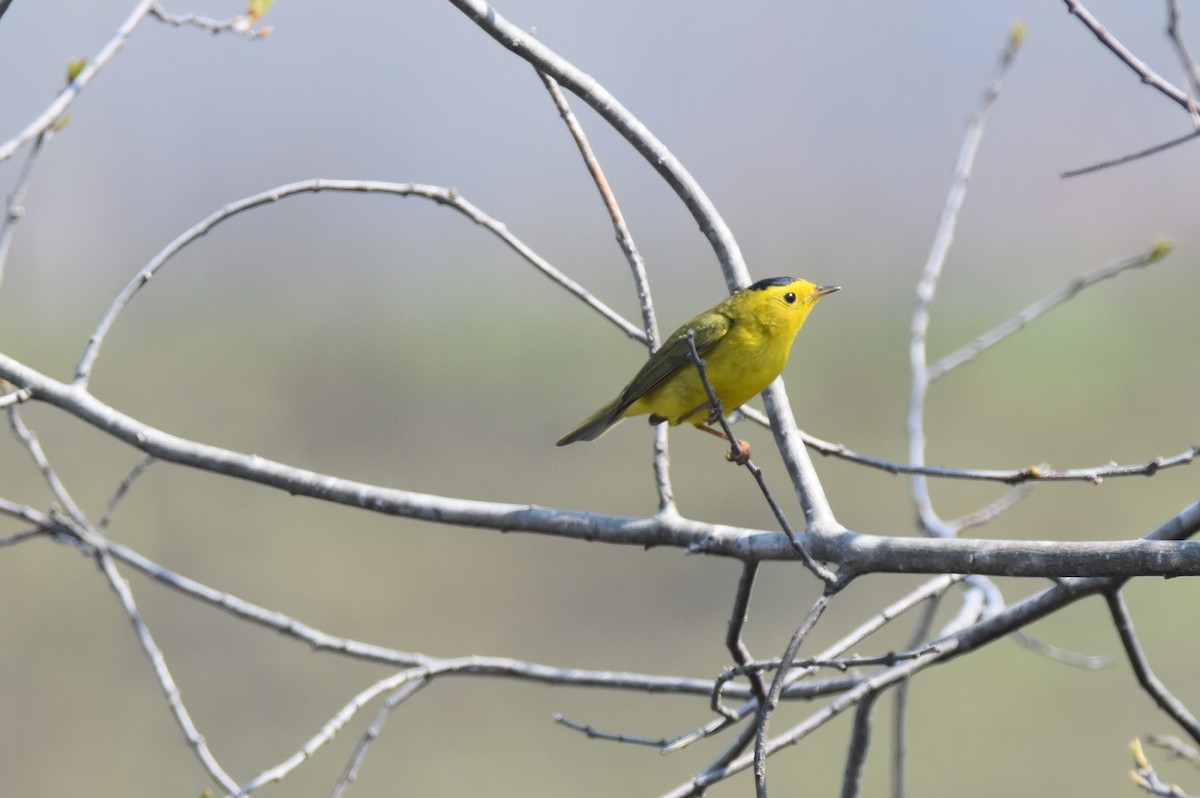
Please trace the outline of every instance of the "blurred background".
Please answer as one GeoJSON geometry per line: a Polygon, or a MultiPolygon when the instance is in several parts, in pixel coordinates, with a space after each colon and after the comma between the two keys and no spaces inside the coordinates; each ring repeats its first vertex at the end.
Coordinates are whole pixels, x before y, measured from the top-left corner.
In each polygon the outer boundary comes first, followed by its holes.
{"type": "MultiPolygon", "coordinates": [[[[933,387],[928,410],[929,462],[961,467],[1090,466],[1173,455],[1196,441],[1200,143],[1071,181],[1058,174],[1187,133],[1187,113],[1141,83],[1056,2],[760,3],[505,0],[495,8],[601,82],[675,152],[727,218],[756,278],[787,273],[845,287],[810,318],[786,375],[797,419],[811,433],[879,457],[904,459],[908,316],[963,135],[1015,20],[1027,24],[1026,42],[993,110],[932,317],[930,356],[942,355],[1080,274],[1172,236],[1177,250],[1157,266],[1098,285],[933,387]]],[[[554,440],[621,387],[645,356],[638,346],[458,214],[414,198],[322,194],[291,199],[229,221],[176,257],[119,318],[97,365],[91,388],[104,401],[169,432],[355,480],[452,496],[642,515],[655,510],[646,425],[626,423],[599,441],[556,450],[554,440]]],[[[231,200],[315,176],[451,185],[628,318],[638,318],[630,274],[578,153],[535,74],[446,2],[277,2],[264,20],[275,32],[261,42],[147,21],[72,107],[70,121],[39,157],[0,289],[0,349],[58,379],[69,379],[89,333],[127,279],[178,234],[231,200]]],[[[437,656],[499,655],[565,666],[713,677],[728,663],[722,640],[740,568],[736,562],[422,524],[350,511],[161,463],[148,471],[116,514],[110,536],[183,574],[336,634],[437,656]]],[[[90,560],[45,539],[0,551],[0,774],[10,795],[198,795],[211,784],[182,739],[119,604],[90,560]]],[[[1052,645],[1116,658],[1111,668],[1082,672],[1005,641],[920,676],[910,697],[909,788],[912,794],[1133,794],[1126,743],[1139,733],[1176,731],[1137,687],[1099,600],[1072,607],[1029,630],[1052,645]]],[[[683,781],[724,747],[724,740],[673,755],[591,740],[552,724],[554,712],[615,732],[669,737],[708,721],[707,700],[562,689],[497,680],[443,679],[397,711],[361,770],[352,795],[656,795],[683,781]]],[[[311,651],[126,573],[199,727],[226,768],[242,781],[290,756],[349,698],[389,670],[311,651]]],[[[647,262],[661,323],[667,331],[724,295],[723,277],[697,225],[653,170],[579,101],[574,101],[647,262]]],[[[62,88],[68,60],[98,53],[133,2],[15,3],[0,19],[0,140],[20,132],[62,88]]],[[[1123,539],[1143,535],[1196,498],[1196,471],[1183,467],[1146,478],[1045,486],[976,535],[998,538],[1123,539]]],[[[752,527],[774,524],[749,477],[725,465],[715,441],[688,431],[672,436],[675,492],[684,515],[752,527]]],[[[21,411],[80,504],[97,518],[138,453],[36,404],[21,411]]],[[[1141,580],[1127,590],[1147,651],[1163,680],[1195,709],[1198,640],[1179,626],[1200,595],[1193,580],[1141,580]]],[[[816,460],[838,518],[856,531],[915,534],[907,481],[841,461],[816,460]]],[[[747,642],[758,657],[777,656],[816,593],[812,578],[795,566],[767,566],[751,611],[747,642]]],[[[839,782],[849,724],[844,718],[769,764],[777,789],[829,795],[839,782]]],[[[1132,50],[1179,87],[1183,71],[1165,36],[1166,3],[1090,2],[1089,7],[1132,50]]],[[[820,623],[812,651],[921,581],[880,575],[855,582],[820,623]]],[[[374,707],[284,782],[260,795],[327,796],[374,707]]],[[[9,440],[0,459],[1,496],[45,509],[52,501],[21,446],[9,440]]],[[[937,482],[932,493],[947,518],[1002,496],[1002,486],[937,482]]],[[[745,429],[779,497],[791,495],[764,430],[745,429]]],[[[867,773],[867,795],[886,790],[888,749],[881,730],[867,773]]],[[[900,623],[860,649],[865,655],[903,647],[910,627],[900,623]]],[[[168,10],[228,18],[243,6],[197,0],[168,10]]],[[[28,150],[0,165],[0,187],[10,192],[28,150]]],[[[1200,49],[1200,10],[1184,3],[1184,33],[1200,49]]],[[[1001,580],[1010,601],[1047,586],[1033,580],[1001,580]]],[[[1162,774],[1196,788],[1200,775],[1164,764],[1162,774]]],[[[753,788],[743,776],[710,793],[743,796],[753,788]]],[[[810,708],[790,705],[774,721],[782,731],[810,708]]]]}

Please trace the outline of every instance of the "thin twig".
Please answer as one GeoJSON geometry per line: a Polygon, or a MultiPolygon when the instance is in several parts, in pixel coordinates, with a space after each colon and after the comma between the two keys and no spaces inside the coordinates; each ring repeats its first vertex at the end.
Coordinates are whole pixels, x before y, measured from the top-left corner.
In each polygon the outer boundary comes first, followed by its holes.
{"type": "Polygon", "coordinates": [[[56,128],[52,126],[40,132],[36,137],[25,161],[22,166],[12,192],[8,196],[4,218],[0,224],[0,282],[2,282],[16,225],[23,218],[25,211],[25,199],[28,191],[33,166],[45,145],[54,134],[56,128]]]}
{"type": "Polygon", "coordinates": [[[560,714],[555,714],[554,718],[555,722],[568,728],[585,734],[588,738],[628,744],[632,744],[658,748],[662,748],[670,742],[667,738],[654,738],[617,732],[612,732],[598,729],[590,725],[576,722],[560,714]]]}
{"type": "Polygon", "coordinates": [[[189,745],[211,777],[227,791],[237,791],[237,784],[220,765],[195,726],[183,701],[181,693],[167,665],[166,660],[141,615],[128,585],[119,572],[101,541],[101,547],[97,551],[97,558],[102,570],[119,599],[151,664],[168,704],[189,745]]]}
{"type": "Polygon", "coordinates": [[[130,588],[113,563],[108,543],[100,532],[91,526],[81,508],[77,505],[49,462],[37,438],[26,426],[15,406],[9,409],[10,423],[19,440],[23,443],[33,458],[58,501],[67,511],[69,518],[59,519],[53,514],[55,528],[65,529],[93,550],[93,555],[120,601],[151,664],[171,710],[189,745],[210,775],[226,789],[236,788],[236,784],[219,764],[195,726],[188,711],[163,655],[138,609],[130,588]]]}
{"type": "Polygon", "coordinates": [[[182,14],[172,14],[166,10],[156,1],[151,9],[151,14],[161,22],[176,27],[186,26],[195,27],[210,33],[216,34],[230,32],[252,40],[261,38],[271,34],[271,26],[255,27],[256,20],[244,15],[240,15],[224,20],[218,20],[189,12],[182,14]]]}
{"type": "MultiPolygon", "coordinates": [[[[545,86],[577,146],[605,206],[615,231],[618,243],[630,267],[641,310],[643,327],[650,351],[657,350],[661,343],[650,287],[644,261],[636,245],[610,185],[581,125],[571,109],[567,100],[556,81],[546,73],[538,71],[539,76],[545,86]]],[[[665,430],[656,430],[653,459],[656,489],[659,503],[659,512],[668,513],[675,512],[674,495],[670,480],[669,459],[665,430]]]]}
{"type": "Polygon", "coordinates": [[[8,411],[10,425],[17,438],[30,454],[55,498],[76,524],[86,528],[88,522],[85,514],[72,497],[50,463],[37,437],[25,424],[15,404],[8,411]]]}
{"type": "Polygon", "coordinates": [[[389,696],[377,712],[356,747],[343,771],[330,794],[330,798],[341,798],[346,792],[355,779],[370,746],[380,735],[383,727],[398,706],[430,682],[426,680],[418,679],[407,682],[389,696]]]}
{"type": "Polygon", "coordinates": [[[1188,102],[1187,106],[1195,128],[1200,131],[1200,112],[1197,108],[1197,95],[1200,91],[1200,76],[1198,76],[1196,64],[1190,53],[1182,34],[1180,23],[1181,11],[1178,0],[1167,0],[1168,16],[1167,34],[1176,52],[1185,75],[1185,83],[1188,102]]]}
{"type": "MultiPolygon", "coordinates": [[[[834,457],[893,474],[919,475],[940,478],[999,482],[1011,485],[1041,482],[1070,482],[1081,481],[1099,484],[1109,477],[1153,476],[1160,470],[1188,465],[1200,455],[1200,445],[1194,445],[1171,457],[1159,457],[1142,463],[1122,465],[1112,462],[1099,466],[1064,469],[1054,469],[1046,465],[1030,466],[1018,469],[967,469],[928,465],[913,465],[867,455],[849,448],[843,444],[827,441],[800,430],[804,444],[824,456],[834,457]]],[[[770,428],[770,422],[763,413],[744,405],[738,414],[764,427],[770,428]]]]}
{"type": "Polygon", "coordinates": [[[1200,136],[1200,130],[1194,130],[1183,135],[1133,153],[1096,163],[1086,166],[1065,171],[1060,174],[1061,179],[1071,178],[1124,164],[1154,155],[1190,141],[1200,136]]]}
{"type": "Polygon", "coordinates": [[[155,4],[155,0],[140,0],[127,18],[97,55],[89,59],[74,80],[60,92],[46,109],[13,138],[0,145],[0,162],[7,160],[24,144],[39,137],[42,133],[56,125],[76,98],[123,47],[133,32],[146,18],[155,4]]]}
{"type": "MultiPolygon", "coordinates": [[[[725,644],[734,662],[743,669],[753,662],[753,658],[742,638],[742,633],[748,616],[750,603],[756,576],[758,572],[758,563],[751,561],[743,565],[727,630],[725,644]]],[[[746,674],[750,682],[754,697],[761,703],[765,700],[766,690],[760,671],[750,670],[746,674]]],[[[716,712],[731,717],[720,700],[722,682],[719,678],[712,695],[712,707],[716,712]]]]}
{"type": "Polygon", "coordinates": [[[1144,84],[1151,86],[1167,97],[1174,101],[1186,110],[1188,106],[1188,95],[1157,74],[1116,39],[1110,31],[1102,24],[1077,0],[1063,0],[1068,11],[1080,20],[1099,41],[1134,72],[1144,84]]]}
{"type": "Polygon", "coordinates": [[[1026,497],[1031,493],[1031,487],[1027,482],[1013,487],[997,500],[983,507],[947,522],[947,526],[955,537],[963,531],[973,527],[985,525],[1026,497]]]}
{"type": "Polygon", "coordinates": [[[837,583],[837,575],[817,562],[811,555],[803,542],[793,529],[767,486],[763,472],[748,458],[749,450],[743,451],[743,444],[735,435],[712,385],[708,378],[705,364],[696,347],[694,329],[688,329],[686,334],[689,350],[689,358],[697,370],[699,380],[704,388],[712,415],[718,420],[731,447],[729,459],[745,466],[754,478],[773,513],[807,568],[828,586],[837,583]]]}
{"type": "Polygon", "coordinates": [[[1113,657],[1105,655],[1089,655],[1063,649],[1040,640],[1024,630],[1019,630],[1013,634],[1013,639],[1021,645],[1034,652],[1051,660],[1086,670],[1100,670],[1112,665],[1113,657]]]}
{"type": "Polygon", "coordinates": [[[847,754],[842,785],[841,798],[858,798],[862,791],[862,785],[866,762],[872,731],[874,710],[879,694],[874,693],[867,696],[856,708],[851,733],[850,747],[847,754]]]}
{"type": "Polygon", "coordinates": [[[767,700],[759,707],[755,725],[756,730],[753,757],[755,784],[758,798],[767,798],[766,765],[768,735],[771,715],[777,706],[793,661],[800,646],[814,627],[828,605],[831,594],[828,590],[818,597],[793,634],[781,658],[780,667],[776,672],[767,695],[767,700]]]}
{"type": "Polygon", "coordinates": [[[107,505],[104,514],[96,525],[97,529],[102,532],[107,529],[118,506],[128,493],[133,485],[148,468],[156,462],[156,458],[148,455],[140,459],[121,481],[107,505]]]}
{"type": "Polygon", "coordinates": [[[1185,743],[1176,736],[1151,734],[1145,737],[1145,742],[1160,748],[1170,757],[1184,759],[1194,766],[1200,769],[1200,750],[1185,743]]]}
{"type": "Polygon", "coordinates": [[[724,271],[727,286],[731,292],[750,284],[751,280],[740,250],[730,230],[702,188],[671,151],[638,119],[596,80],[560,56],[533,35],[505,18],[485,0],[449,0],[466,16],[500,44],[573,93],[591,107],[634,147],[664,179],[690,211],[702,231],[709,240],[724,271]]]}
{"type": "Polygon", "coordinates": [[[1145,252],[1117,259],[1106,265],[1076,277],[1065,285],[1031,304],[1014,316],[951,353],[943,357],[929,367],[928,378],[931,382],[969,361],[985,350],[1017,332],[1042,315],[1068,301],[1085,289],[1103,280],[1110,279],[1130,270],[1145,267],[1160,261],[1172,251],[1173,243],[1168,239],[1159,239],[1145,252]]]}
{"type": "Polygon", "coordinates": [[[339,710],[296,752],[278,764],[263,771],[233,791],[237,797],[244,796],[268,784],[279,782],[310,758],[325,745],[362,709],[379,695],[399,690],[407,683],[426,680],[431,676],[427,668],[414,668],[405,670],[379,681],[358,693],[339,710]]]}
{"type": "MultiPolygon", "coordinates": [[[[904,680],[898,684],[894,693],[894,709],[892,721],[892,748],[890,761],[892,782],[892,798],[903,798],[905,791],[905,775],[907,740],[907,711],[910,680],[904,680]]],[[[912,648],[927,639],[942,598],[942,593],[932,597],[925,603],[917,623],[909,639],[909,644],[912,648]]]]}
{"type": "Polygon", "coordinates": [[[1115,589],[1105,594],[1110,613],[1128,659],[1141,686],[1148,693],[1158,706],[1184,728],[1194,741],[1200,742],[1200,721],[1162,683],[1154,673],[1134,630],[1132,618],[1120,589],[1115,589]]]}

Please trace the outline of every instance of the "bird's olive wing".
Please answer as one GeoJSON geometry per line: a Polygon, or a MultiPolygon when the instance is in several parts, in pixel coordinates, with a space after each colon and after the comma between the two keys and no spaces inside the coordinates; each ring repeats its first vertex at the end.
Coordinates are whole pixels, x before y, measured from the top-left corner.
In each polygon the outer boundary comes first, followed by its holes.
{"type": "Polygon", "coordinates": [[[654,352],[631,381],[622,393],[620,405],[625,409],[663,384],[682,369],[691,366],[689,345],[687,339],[687,330],[694,329],[694,339],[697,352],[702,356],[726,335],[732,324],[732,319],[722,313],[710,311],[676,330],[659,349],[654,352]]]}

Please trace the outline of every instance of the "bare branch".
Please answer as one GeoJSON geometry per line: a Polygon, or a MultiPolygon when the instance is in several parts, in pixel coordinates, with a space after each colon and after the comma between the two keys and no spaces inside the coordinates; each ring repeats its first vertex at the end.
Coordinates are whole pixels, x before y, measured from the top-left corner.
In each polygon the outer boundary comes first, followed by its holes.
{"type": "Polygon", "coordinates": [[[35,120],[13,138],[0,145],[0,162],[7,160],[24,144],[37,138],[56,124],[77,97],[122,48],[132,33],[146,18],[155,4],[155,0],[140,0],[127,18],[97,55],[90,59],[74,79],[35,120]]]}
{"type": "Polygon", "coordinates": [[[1139,683],[1161,709],[1185,729],[1195,742],[1200,742],[1200,722],[1162,683],[1154,673],[1137,637],[1123,594],[1118,588],[1105,595],[1112,618],[1127,656],[1139,683]]]}
{"type": "MultiPolygon", "coordinates": [[[[846,445],[827,441],[803,431],[797,431],[805,445],[823,455],[835,457],[893,474],[908,474],[942,478],[1000,482],[1011,485],[1039,482],[1070,482],[1083,481],[1100,485],[1106,478],[1136,476],[1153,476],[1161,470],[1191,464],[1200,454],[1200,445],[1194,445],[1179,453],[1168,457],[1158,457],[1142,463],[1123,465],[1111,462],[1098,466],[1064,469],[1054,469],[1047,465],[1029,466],[1018,469],[976,469],[926,465],[915,465],[879,458],[850,449],[846,445]]],[[[737,414],[765,427],[770,427],[770,423],[763,413],[744,405],[737,414]]]]}
{"type": "MultiPolygon", "coordinates": [[[[871,675],[858,686],[836,697],[828,704],[786,732],[764,743],[763,749],[765,757],[797,743],[848,709],[857,705],[869,695],[899,684],[933,664],[949,661],[984,646],[1085,597],[1116,591],[1127,580],[1122,577],[1063,579],[1053,587],[1021,601],[958,632],[934,641],[936,645],[928,655],[900,663],[871,675]]],[[[663,798],[677,798],[702,794],[709,786],[757,763],[757,746],[755,754],[743,754],[719,768],[710,769],[665,794],[663,798]]],[[[1200,530],[1200,501],[1188,507],[1149,534],[1147,540],[1179,540],[1200,530]]]]}
{"type": "Polygon", "coordinates": [[[928,368],[928,378],[931,382],[971,360],[983,351],[1017,332],[1037,318],[1071,299],[1085,289],[1101,281],[1112,278],[1130,270],[1145,267],[1160,261],[1172,251],[1173,243],[1168,239],[1159,239],[1146,252],[1118,259],[1102,267],[1078,276],[1059,289],[1033,303],[1011,318],[967,344],[942,358],[928,368]]]}
{"type": "Polygon", "coordinates": [[[133,485],[148,468],[156,462],[155,458],[151,456],[145,456],[130,470],[118,486],[108,503],[104,514],[96,525],[98,530],[102,532],[107,529],[118,506],[131,489],[133,485]]]}
{"type": "Polygon", "coordinates": [[[768,734],[771,716],[778,703],[794,660],[800,646],[814,627],[827,607],[832,594],[827,585],[827,590],[816,600],[793,634],[781,658],[780,665],[773,679],[765,701],[758,710],[753,758],[756,791],[759,798],[767,798],[766,765],[768,734]]]}
{"type": "Polygon", "coordinates": [[[696,368],[700,382],[704,388],[712,415],[718,420],[731,447],[731,451],[726,458],[745,466],[753,476],[770,508],[806,567],[827,585],[834,584],[837,580],[836,576],[813,559],[803,542],[792,528],[781,508],[775,500],[766,483],[762,472],[749,458],[749,447],[735,436],[713,387],[708,378],[704,362],[698,352],[695,342],[695,330],[689,329],[686,336],[689,348],[689,357],[696,368]]]}
{"type": "Polygon", "coordinates": [[[857,707],[851,734],[851,740],[845,766],[841,794],[841,798],[856,798],[861,795],[863,778],[872,730],[874,709],[879,693],[868,695],[857,707]]]}
{"type": "Polygon", "coordinates": [[[1200,130],[1193,130],[1186,134],[1130,154],[1083,167],[1065,171],[1060,174],[1061,178],[1071,178],[1113,167],[1154,155],[1190,141],[1200,136],[1200,130]]]}
{"type": "Polygon", "coordinates": [[[665,738],[651,738],[639,735],[633,735],[622,733],[605,731],[586,724],[581,724],[571,720],[560,714],[556,714],[553,718],[555,722],[568,728],[585,734],[588,738],[659,748],[666,746],[670,741],[665,738]]]}
{"type": "MultiPolygon", "coordinates": [[[[551,76],[539,71],[538,74],[549,93],[577,146],[613,223],[617,240],[630,266],[641,310],[646,340],[651,350],[657,350],[661,343],[645,264],[622,214],[617,200],[581,125],[571,109],[557,82],[551,76]]],[[[670,477],[666,430],[656,429],[655,436],[653,464],[660,512],[671,513],[676,511],[670,477]]]]}
{"type": "Polygon", "coordinates": [[[3,280],[7,259],[16,225],[23,218],[25,210],[25,202],[33,167],[44,146],[54,136],[55,128],[51,126],[37,135],[19,174],[13,189],[7,199],[5,216],[0,226],[0,281],[3,280]]]}
{"type": "MultiPolygon", "coordinates": [[[[710,695],[716,686],[714,680],[645,674],[564,668],[500,657],[475,656],[454,658],[442,658],[394,649],[327,634],[283,613],[272,611],[223,591],[216,590],[172,571],[119,543],[109,542],[108,547],[111,556],[130,565],[173,590],[200,600],[234,616],[303,642],[316,651],[327,651],[366,661],[371,661],[406,668],[420,667],[445,675],[487,675],[550,684],[564,684],[652,693],[673,693],[702,696],[710,695]]],[[[734,685],[728,691],[743,699],[752,696],[749,687],[734,685]]],[[[38,521],[40,516],[34,515],[29,520],[38,521]]],[[[785,697],[802,694],[786,693],[785,697]]]]}
{"type": "Polygon", "coordinates": [[[1077,0],[1064,0],[1067,10],[1081,21],[1098,40],[1133,71],[1143,83],[1152,87],[1187,110],[1188,106],[1188,95],[1158,75],[1116,39],[1114,35],[1077,0]]]}
{"type": "Polygon", "coordinates": [[[377,712],[355,749],[343,772],[330,795],[330,798],[341,798],[355,779],[359,768],[364,760],[369,747],[379,736],[384,725],[399,705],[429,683],[425,680],[413,680],[403,685],[391,695],[387,699],[377,712]]]}
{"type": "MultiPolygon", "coordinates": [[[[909,438],[909,461],[915,465],[924,465],[926,448],[924,421],[924,408],[930,380],[927,356],[927,340],[932,302],[952,242],[974,164],[982,139],[986,114],[999,95],[1002,80],[1013,61],[1022,39],[1023,29],[1015,28],[1010,35],[995,75],[986,90],[980,107],[970,119],[959,154],[951,187],[946,199],[937,233],[917,286],[910,328],[909,354],[911,381],[907,427],[909,438]]],[[[934,510],[925,477],[918,475],[911,480],[912,497],[923,528],[929,534],[948,537],[952,534],[934,510]]]]}
{"type": "MultiPolygon", "coordinates": [[[[754,660],[742,638],[742,632],[748,615],[750,602],[758,567],[758,562],[745,563],[740,577],[726,636],[726,647],[735,663],[744,668],[754,660]]],[[[760,672],[751,670],[746,672],[754,695],[761,705],[766,699],[766,690],[760,672]]],[[[713,693],[711,705],[714,711],[727,717],[732,717],[732,713],[725,709],[720,700],[723,683],[719,678],[713,693]]]]}
{"type": "Polygon", "coordinates": [[[1156,735],[1152,734],[1145,737],[1146,742],[1162,749],[1169,757],[1183,759],[1200,769],[1200,750],[1185,743],[1177,737],[1166,735],[1156,735]]]}
{"type": "Polygon", "coordinates": [[[1134,739],[1129,746],[1134,759],[1135,769],[1129,773],[1133,781],[1141,788],[1150,794],[1164,798],[1196,798],[1184,792],[1177,785],[1166,782],[1159,777],[1146,756],[1138,739],[1134,739]]]}
{"type": "Polygon", "coordinates": [[[88,524],[86,515],[73,499],[51,465],[37,437],[24,423],[15,405],[8,409],[10,426],[16,436],[30,454],[54,496],[71,518],[84,529],[88,524]]]}
{"type": "Polygon", "coordinates": [[[256,21],[247,16],[236,16],[223,21],[188,12],[183,14],[172,14],[166,10],[156,1],[151,8],[151,14],[161,22],[175,27],[186,26],[195,27],[210,33],[216,34],[230,32],[252,40],[264,37],[272,33],[269,26],[258,28],[253,27],[256,21]]]}
{"type": "Polygon", "coordinates": [[[421,197],[454,209],[497,236],[538,270],[592,307],[634,339],[645,343],[645,333],[613,311],[527,246],[503,225],[469,202],[453,189],[418,184],[369,181],[315,179],[285,185],[230,203],[180,235],[143,267],[116,297],[92,334],[76,369],[75,383],[86,386],[103,341],[120,313],[147,282],[178,252],[223,222],[246,211],[301,194],[327,191],[421,197]]]}
{"type": "Polygon", "coordinates": [[[1184,72],[1187,95],[1187,107],[1195,128],[1200,129],[1200,112],[1197,108],[1197,95],[1200,91],[1200,75],[1198,75],[1196,65],[1183,38],[1180,26],[1181,9],[1178,0],[1167,0],[1168,16],[1167,34],[1177,54],[1184,72]]]}
{"type": "Polygon", "coordinates": [[[632,145],[668,183],[689,210],[712,245],[723,268],[728,289],[732,291],[749,285],[751,281],[739,248],[731,232],[704,191],[682,164],[653,133],[598,82],[564,59],[536,38],[507,20],[483,0],[450,0],[458,9],[504,47],[565,87],[589,105],[632,145]]]}

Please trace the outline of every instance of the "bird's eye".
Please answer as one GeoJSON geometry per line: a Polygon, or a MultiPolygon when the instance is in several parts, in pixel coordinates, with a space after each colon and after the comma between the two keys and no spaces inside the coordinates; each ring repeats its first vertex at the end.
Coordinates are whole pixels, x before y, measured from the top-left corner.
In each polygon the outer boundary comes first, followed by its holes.
{"type": "Polygon", "coordinates": [[[795,304],[797,297],[794,292],[789,292],[784,295],[784,300],[789,304],[795,304]]]}

